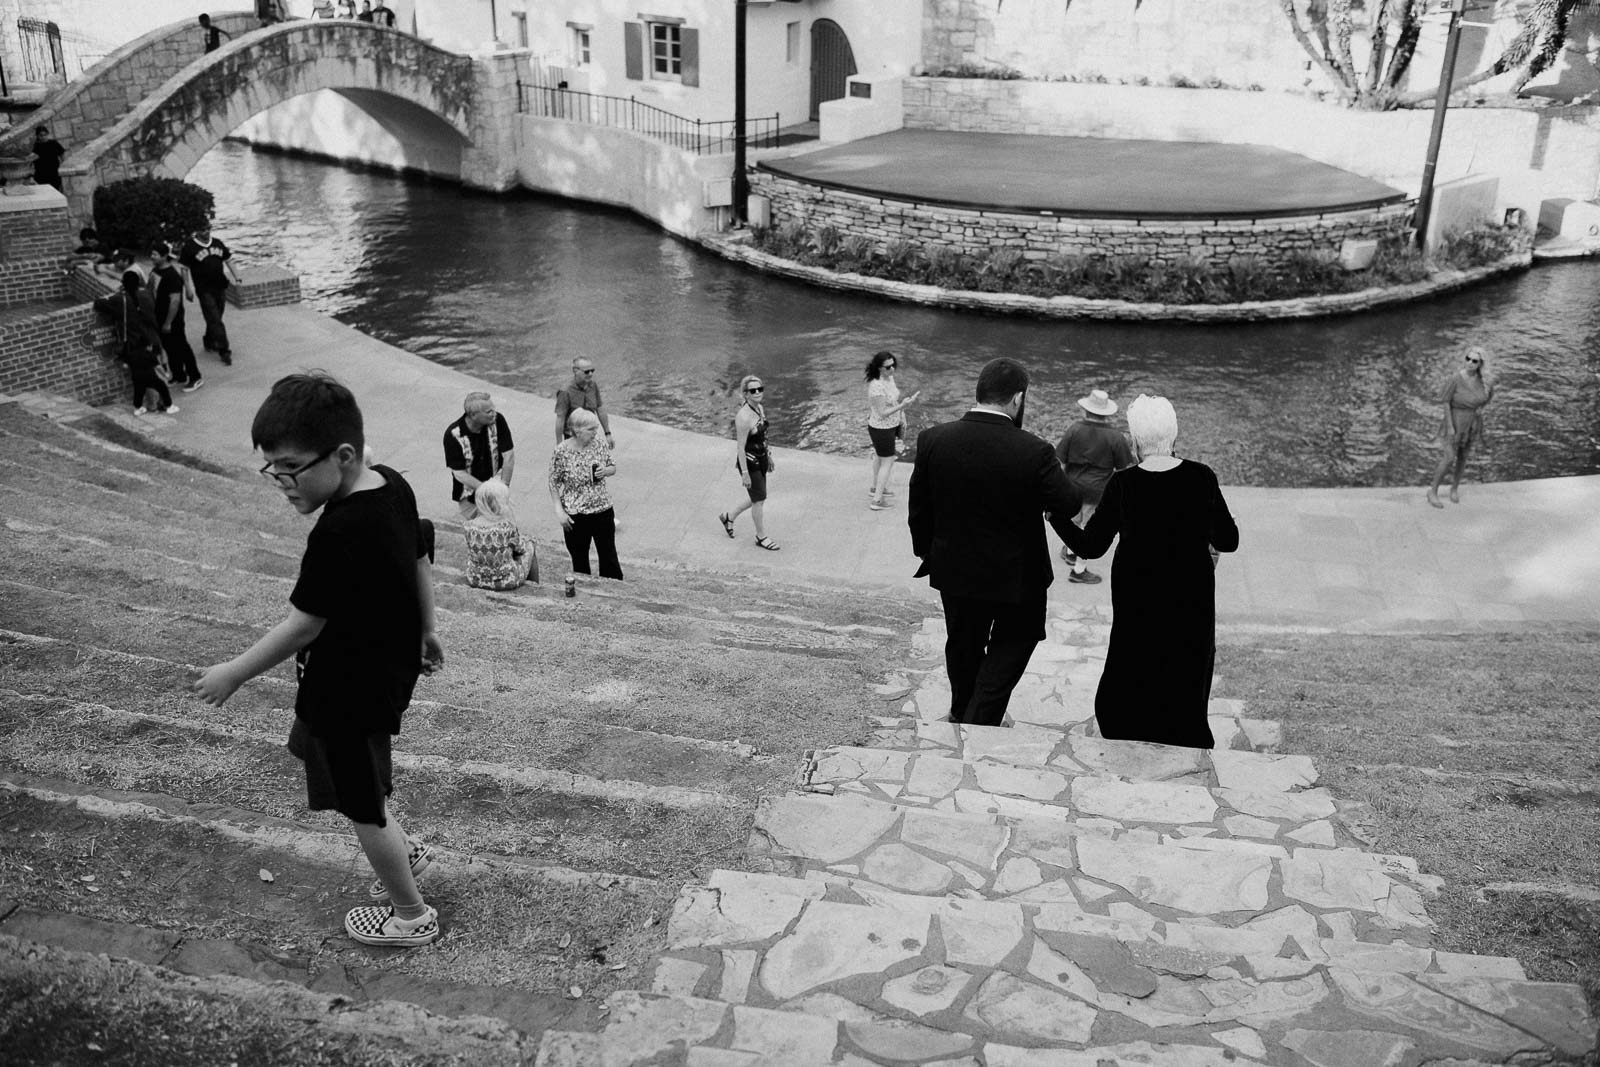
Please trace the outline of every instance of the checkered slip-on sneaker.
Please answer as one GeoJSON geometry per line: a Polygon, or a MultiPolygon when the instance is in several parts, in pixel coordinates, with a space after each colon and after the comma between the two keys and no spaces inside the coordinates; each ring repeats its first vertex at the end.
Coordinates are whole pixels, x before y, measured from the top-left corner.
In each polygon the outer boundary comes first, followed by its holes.
{"type": "MultiPolygon", "coordinates": [[[[433,857],[432,849],[422,842],[411,841],[408,855],[410,869],[420,888],[420,877],[431,865],[433,857]]],[[[369,899],[375,903],[389,904],[389,894],[381,879],[375,879],[369,886],[369,899]]]]}
{"type": "Polygon", "coordinates": [[[345,915],[344,928],[355,941],[374,946],[413,947],[426,945],[436,940],[441,934],[437,913],[433,907],[427,907],[424,915],[414,920],[401,920],[390,906],[357,906],[345,915]]]}

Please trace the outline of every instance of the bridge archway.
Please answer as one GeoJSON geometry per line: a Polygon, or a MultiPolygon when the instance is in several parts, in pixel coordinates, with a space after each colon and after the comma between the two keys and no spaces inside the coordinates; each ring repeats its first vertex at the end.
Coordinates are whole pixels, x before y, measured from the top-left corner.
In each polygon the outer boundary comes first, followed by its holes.
{"type": "Polygon", "coordinates": [[[255,115],[320,90],[334,90],[385,115],[389,124],[412,124],[435,144],[448,145],[453,136],[458,154],[471,145],[476,86],[471,58],[439,49],[407,34],[361,22],[305,20],[275,26],[243,36],[187,65],[95,139],[70,153],[61,168],[73,216],[85,219],[91,212],[92,190],[105,183],[139,175],[183,176],[219,141],[255,115]]]}

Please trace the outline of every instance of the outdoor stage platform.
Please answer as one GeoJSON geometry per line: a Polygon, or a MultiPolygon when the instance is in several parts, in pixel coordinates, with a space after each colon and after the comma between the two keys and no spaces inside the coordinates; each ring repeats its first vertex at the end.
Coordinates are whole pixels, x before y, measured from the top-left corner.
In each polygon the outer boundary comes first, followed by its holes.
{"type": "Polygon", "coordinates": [[[1268,218],[1366,209],[1402,202],[1406,194],[1389,186],[1291,152],[1251,144],[1111,139],[919,130],[902,130],[761,164],[761,169],[815,185],[914,202],[994,210],[1103,218],[1268,218]]]}
{"type": "Polygon", "coordinates": [[[1398,189],[1288,151],[1246,144],[1107,139],[902,129],[817,151],[761,161],[752,180],[752,192],[768,197],[774,226],[797,220],[810,228],[827,225],[883,243],[905,240],[924,246],[947,245],[966,255],[986,255],[998,247],[1014,247],[1030,258],[1062,254],[1131,255],[1160,260],[1201,259],[1220,266],[1245,255],[1276,263],[1298,252],[1338,253],[1346,240],[1400,238],[1410,221],[1412,206],[1398,189]]]}

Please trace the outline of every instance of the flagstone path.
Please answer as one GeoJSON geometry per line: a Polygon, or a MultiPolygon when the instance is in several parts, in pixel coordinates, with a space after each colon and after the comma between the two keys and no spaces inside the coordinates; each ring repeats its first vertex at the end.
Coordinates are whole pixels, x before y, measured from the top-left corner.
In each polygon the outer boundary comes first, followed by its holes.
{"type": "Polygon", "coordinates": [[[940,620],[928,619],[914,641],[914,663],[879,686],[879,697],[903,700],[898,714],[870,718],[870,746],[837,746],[805,754],[793,793],[762,800],[750,844],[754,871],[717,870],[679,895],[649,991],[613,993],[600,1033],[546,1032],[536,1063],[542,1067],[684,1064],[688,1067],[800,1067],[931,1064],[941,1067],[1199,1067],[1258,1064],[1351,1067],[1573,1062],[1596,1051],[1596,1025],[1577,986],[1528,981],[1518,961],[1435,950],[1425,903],[1442,885],[1408,857],[1369,853],[1364,811],[1329,794],[1308,757],[1282,753],[1278,724],[1249,717],[1242,701],[1214,699],[1209,712],[1219,747],[1207,752],[1098,738],[1092,703],[1110,625],[1096,609],[1058,609],[1000,728],[950,725],[940,620]]]}

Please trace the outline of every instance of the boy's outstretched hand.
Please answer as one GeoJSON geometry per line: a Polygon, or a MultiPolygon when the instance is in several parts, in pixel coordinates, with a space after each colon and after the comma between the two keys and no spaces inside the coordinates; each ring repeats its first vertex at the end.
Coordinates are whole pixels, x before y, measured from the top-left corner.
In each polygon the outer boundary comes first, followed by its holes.
{"type": "Polygon", "coordinates": [[[422,653],[421,672],[425,675],[430,675],[443,668],[445,657],[443,646],[441,640],[435,632],[429,631],[424,633],[422,641],[422,653]]]}
{"type": "Polygon", "coordinates": [[[208,667],[192,684],[191,688],[205,703],[218,707],[222,706],[246,680],[246,676],[241,676],[234,668],[234,660],[208,667]]]}

